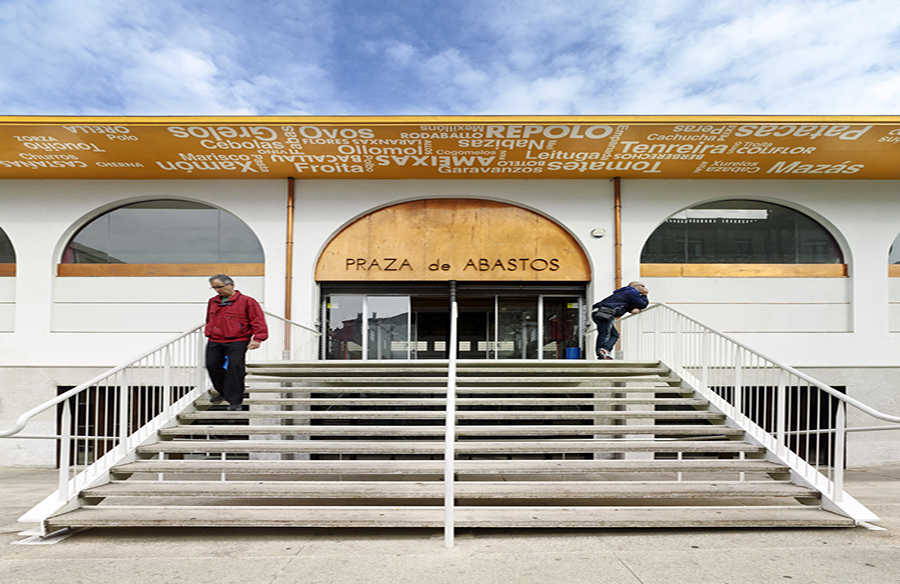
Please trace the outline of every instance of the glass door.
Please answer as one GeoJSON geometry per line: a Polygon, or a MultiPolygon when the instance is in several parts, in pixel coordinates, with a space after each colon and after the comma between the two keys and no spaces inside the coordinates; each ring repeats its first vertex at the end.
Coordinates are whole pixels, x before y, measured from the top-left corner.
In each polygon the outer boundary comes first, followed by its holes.
{"type": "Polygon", "coordinates": [[[411,359],[410,328],[410,296],[332,295],[325,298],[324,309],[326,320],[325,338],[323,344],[323,357],[327,359],[348,360],[373,359],[411,359]]]}
{"type": "Polygon", "coordinates": [[[365,329],[367,333],[366,354],[368,359],[378,360],[391,359],[410,359],[410,298],[406,296],[366,296],[366,316],[365,329]]]}
{"type": "Polygon", "coordinates": [[[492,358],[491,349],[492,331],[494,323],[495,307],[495,297],[468,297],[458,299],[458,359],[485,359],[492,358]]]}
{"type": "Polygon", "coordinates": [[[493,359],[537,359],[539,334],[538,297],[505,297],[497,295],[495,301],[497,306],[495,331],[492,336],[494,350],[493,359]]]}
{"type": "MultiPolygon", "coordinates": [[[[425,359],[447,359],[450,334],[449,299],[445,296],[334,294],[325,297],[323,309],[325,325],[322,356],[326,359],[350,360],[425,359]]],[[[584,353],[584,299],[577,295],[518,295],[495,294],[459,297],[458,354],[460,359],[580,359],[584,353]]]]}
{"type": "Polygon", "coordinates": [[[323,359],[348,360],[359,360],[365,358],[364,345],[364,307],[365,295],[331,295],[324,298],[324,308],[325,324],[323,334],[322,353],[323,359]]]}
{"type": "Polygon", "coordinates": [[[541,296],[541,304],[541,359],[581,359],[583,352],[584,330],[583,324],[585,320],[582,296],[541,296]]]}

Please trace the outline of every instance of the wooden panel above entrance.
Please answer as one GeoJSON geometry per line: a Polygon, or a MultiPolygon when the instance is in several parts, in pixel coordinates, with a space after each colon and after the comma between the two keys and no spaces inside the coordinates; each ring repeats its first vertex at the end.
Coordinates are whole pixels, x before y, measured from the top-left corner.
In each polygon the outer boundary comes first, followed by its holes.
{"type": "Polygon", "coordinates": [[[318,262],[316,270],[316,281],[578,281],[585,282],[591,279],[590,264],[580,245],[566,230],[547,218],[523,208],[493,201],[470,199],[430,199],[398,204],[379,210],[359,219],[345,228],[327,245],[318,262]]]}

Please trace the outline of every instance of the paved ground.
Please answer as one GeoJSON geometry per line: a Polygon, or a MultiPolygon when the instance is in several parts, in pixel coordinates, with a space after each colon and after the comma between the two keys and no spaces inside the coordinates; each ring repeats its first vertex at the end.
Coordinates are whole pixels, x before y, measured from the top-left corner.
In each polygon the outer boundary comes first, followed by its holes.
{"type": "Polygon", "coordinates": [[[10,545],[22,539],[17,533],[32,526],[15,522],[16,518],[54,489],[54,471],[0,467],[0,582],[23,584],[171,584],[333,584],[452,584],[534,583],[547,584],[753,584],[786,583],[797,584],[900,583],[900,465],[850,471],[847,481],[848,491],[881,516],[886,531],[856,529],[726,530],[520,530],[460,531],[453,549],[444,549],[442,532],[435,530],[238,529],[218,531],[210,529],[92,529],[53,545],[10,545]]]}

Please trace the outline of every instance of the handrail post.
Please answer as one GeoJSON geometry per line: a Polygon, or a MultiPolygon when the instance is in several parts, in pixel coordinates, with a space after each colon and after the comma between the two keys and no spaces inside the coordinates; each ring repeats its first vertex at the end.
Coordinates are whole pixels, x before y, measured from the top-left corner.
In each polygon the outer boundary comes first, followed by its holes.
{"type": "Polygon", "coordinates": [[[168,411],[170,405],[173,401],[172,374],[172,354],[171,347],[166,347],[164,351],[163,362],[163,391],[162,402],[160,405],[160,412],[168,411]]]}
{"type": "Polygon", "coordinates": [[[776,408],[776,429],[777,451],[778,455],[784,457],[787,451],[787,435],[786,431],[787,411],[787,385],[785,381],[785,374],[783,371],[779,376],[777,389],[776,408]]]}
{"type": "Polygon", "coordinates": [[[846,404],[838,400],[836,417],[834,459],[833,464],[834,472],[832,481],[834,490],[833,495],[833,500],[837,503],[841,503],[843,499],[844,465],[844,460],[846,444],[846,404]]]}
{"type": "Polygon", "coordinates": [[[740,347],[735,347],[734,362],[733,366],[734,370],[734,378],[733,405],[735,409],[735,419],[742,419],[750,412],[744,412],[743,402],[743,354],[740,347]]]}
{"type": "Polygon", "coordinates": [[[684,332],[684,322],[682,318],[676,317],[675,328],[673,340],[673,360],[675,363],[680,375],[684,375],[686,371],[683,354],[684,332]]]}
{"type": "Polygon", "coordinates": [[[652,352],[651,354],[656,356],[662,360],[661,356],[660,347],[660,343],[661,341],[660,336],[660,332],[663,326],[664,317],[661,315],[656,318],[654,329],[652,335],[652,352]]]}
{"type": "Polygon", "coordinates": [[[456,376],[458,337],[458,307],[455,297],[451,304],[450,333],[450,346],[448,368],[448,381],[446,401],[445,444],[444,464],[445,506],[445,548],[452,548],[454,544],[455,523],[454,516],[455,494],[455,443],[456,407],[455,403],[456,395],[456,376]]]}
{"type": "Polygon", "coordinates": [[[130,370],[125,370],[121,376],[121,383],[119,387],[119,406],[118,410],[119,426],[119,434],[117,447],[123,455],[127,450],[127,441],[129,434],[129,425],[128,412],[130,385],[132,376],[128,374],[130,370]]]}
{"type": "Polygon", "coordinates": [[[58,491],[59,499],[62,503],[68,500],[68,487],[71,459],[71,411],[70,398],[62,401],[62,415],[60,433],[59,462],[59,476],[58,491]]]}
{"type": "Polygon", "coordinates": [[[202,335],[197,335],[196,340],[197,345],[196,350],[197,361],[196,368],[196,387],[201,390],[204,388],[206,377],[206,373],[204,365],[205,363],[205,348],[202,335]]]}
{"type": "Polygon", "coordinates": [[[709,363],[711,359],[711,336],[706,332],[701,331],[699,332],[702,336],[700,351],[701,375],[701,382],[704,387],[709,388],[709,363]]]}

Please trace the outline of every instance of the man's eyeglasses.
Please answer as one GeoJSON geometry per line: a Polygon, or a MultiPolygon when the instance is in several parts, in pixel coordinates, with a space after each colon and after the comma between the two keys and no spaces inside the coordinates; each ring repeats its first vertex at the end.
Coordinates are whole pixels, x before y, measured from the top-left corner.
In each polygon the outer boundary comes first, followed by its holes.
{"type": "Polygon", "coordinates": [[[224,288],[228,286],[229,285],[223,285],[221,286],[211,286],[212,289],[219,290],[224,288]]]}

